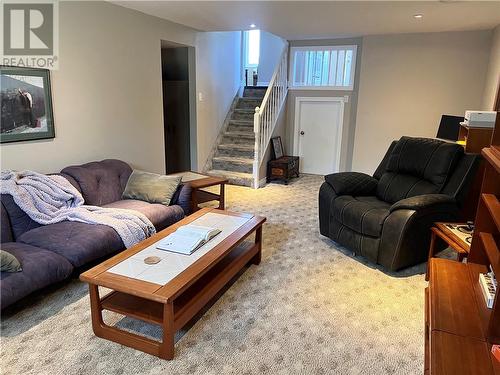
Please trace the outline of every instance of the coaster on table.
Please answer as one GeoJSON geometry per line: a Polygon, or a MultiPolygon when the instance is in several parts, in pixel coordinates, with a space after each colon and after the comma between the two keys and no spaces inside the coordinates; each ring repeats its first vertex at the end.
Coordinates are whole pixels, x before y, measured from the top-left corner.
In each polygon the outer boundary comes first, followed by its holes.
{"type": "Polygon", "coordinates": [[[159,263],[161,260],[161,258],[157,256],[149,256],[144,259],[144,263],[151,265],[159,263]]]}

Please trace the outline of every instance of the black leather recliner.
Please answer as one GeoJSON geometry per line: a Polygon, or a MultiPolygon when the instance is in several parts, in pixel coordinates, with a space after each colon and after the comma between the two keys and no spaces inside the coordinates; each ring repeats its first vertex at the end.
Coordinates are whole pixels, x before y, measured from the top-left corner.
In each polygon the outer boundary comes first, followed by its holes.
{"type": "Polygon", "coordinates": [[[372,177],[364,173],[350,172],[336,173],[326,176],[319,193],[319,211],[320,233],[389,270],[394,271],[423,262],[427,257],[430,240],[430,228],[435,221],[455,221],[460,219],[460,211],[478,168],[480,156],[476,154],[465,154],[462,146],[433,139],[403,137],[398,141],[394,141],[372,177]]]}

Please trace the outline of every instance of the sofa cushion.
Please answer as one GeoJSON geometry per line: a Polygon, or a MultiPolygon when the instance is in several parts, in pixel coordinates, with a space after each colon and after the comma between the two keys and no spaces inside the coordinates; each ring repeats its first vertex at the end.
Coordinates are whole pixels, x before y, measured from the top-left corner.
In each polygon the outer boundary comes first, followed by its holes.
{"type": "MultiPolygon", "coordinates": [[[[40,227],[41,225],[33,220],[23,211],[17,205],[14,200],[12,196],[8,194],[2,194],[0,199],[3,206],[7,212],[10,223],[10,227],[12,231],[13,240],[17,240],[18,237],[24,233],[34,228],[40,227]]],[[[3,243],[6,241],[2,239],[3,243]]]]}
{"type": "Polygon", "coordinates": [[[178,205],[167,206],[160,204],[153,204],[139,200],[129,199],[125,199],[104,205],[103,207],[135,210],[145,215],[153,224],[158,231],[162,230],[171,225],[184,218],[184,210],[178,205]]]}
{"type": "Polygon", "coordinates": [[[9,216],[6,209],[2,203],[0,201],[0,221],[1,229],[0,238],[0,242],[11,242],[13,241],[13,237],[11,225],[10,221],[9,216]]]}
{"type": "Polygon", "coordinates": [[[182,177],[180,176],[173,176],[163,175],[136,170],[134,170],[130,176],[122,196],[123,199],[135,199],[151,203],[157,203],[165,205],[169,205],[178,187],[182,177]]]}
{"type": "Polygon", "coordinates": [[[390,205],[387,203],[379,200],[375,197],[355,197],[346,195],[338,197],[334,200],[332,210],[335,220],[349,228],[355,232],[374,237],[380,237],[384,221],[390,213],[389,209],[390,205]]]}
{"type": "Polygon", "coordinates": [[[79,222],[64,221],[57,223],[43,226],[29,231],[20,236],[18,241],[28,244],[46,249],[65,257],[74,267],[79,267],[87,263],[118,251],[124,249],[123,243],[117,232],[109,226],[88,224],[79,222]]]}
{"type": "Polygon", "coordinates": [[[63,257],[53,252],[26,244],[17,242],[2,243],[2,249],[7,251],[16,257],[21,264],[23,270],[20,272],[12,273],[0,272],[1,286],[1,308],[3,309],[34,291],[49,285],[63,280],[70,276],[73,269],[72,265],[63,257]]]}
{"type": "Polygon", "coordinates": [[[91,162],[83,165],[66,167],[61,172],[61,174],[71,176],[78,184],[86,204],[91,205],[101,206],[115,201],[120,200],[132,170],[128,164],[122,161],[113,159],[108,159],[97,162],[91,162]]]}
{"type": "Polygon", "coordinates": [[[464,154],[463,147],[454,143],[449,143],[433,139],[402,137],[395,145],[390,155],[385,172],[381,176],[377,189],[377,197],[384,201],[392,203],[405,198],[423,194],[435,194],[440,193],[459,160],[464,154]]]}
{"type": "Polygon", "coordinates": [[[182,181],[174,194],[171,200],[170,205],[177,205],[181,206],[184,211],[185,215],[189,215],[191,208],[191,200],[192,188],[189,182],[187,183],[182,183],[182,181]]]}
{"type": "Polygon", "coordinates": [[[5,272],[17,272],[22,271],[22,268],[20,263],[18,259],[12,254],[6,251],[7,250],[0,249],[0,271],[5,272]]]}

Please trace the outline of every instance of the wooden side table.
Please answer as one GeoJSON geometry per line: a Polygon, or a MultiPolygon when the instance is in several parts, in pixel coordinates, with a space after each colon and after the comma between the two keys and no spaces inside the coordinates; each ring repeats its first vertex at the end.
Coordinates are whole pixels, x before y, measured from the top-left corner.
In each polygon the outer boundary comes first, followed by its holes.
{"type": "MultiPolygon", "coordinates": [[[[468,256],[470,249],[470,243],[466,242],[463,238],[461,238],[452,231],[448,226],[458,226],[458,225],[466,227],[468,225],[465,223],[451,223],[437,222],[431,229],[431,239],[428,258],[427,270],[425,278],[427,282],[429,279],[429,266],[431,258],[435,257],[436,249],[436,241],[438,238],[443,241],[457,253],[457,261],[462,262],[464,258],[468,256]]],[[[472,232],[469,236],[472,237],[472,232]]]]}
{"type": "Polygon", "coordinates": [[[192,188],[191,199],[191,213],[195,212],[200,209],[199,205],[206,202],[215,201],[219,202],[218,209],[225,210],[225,184],[229,182],[226,178],[207,176],[204,178],[188,181],[192,188]],[[216,186],[219,185],[219,194],[214,193],[203,190],[203,189],[209,187],[216,186]]]}
{"type": "Polygon", "coordinates": [[[220,206],[216,207],[223,210],[225,209],[225,184],[229,183],[227,178],[210,176],[196,172],[188,171],[170,174],[170,176],[182,176],[181,183],[188,183],[192,186],[191,201],[191,213],[194,213],[200,209],[200,204],[212,201],[218,201],[220,206]],[[204,188],[220,185],[219,194],[214,193],[203,190],[204,188]]]}

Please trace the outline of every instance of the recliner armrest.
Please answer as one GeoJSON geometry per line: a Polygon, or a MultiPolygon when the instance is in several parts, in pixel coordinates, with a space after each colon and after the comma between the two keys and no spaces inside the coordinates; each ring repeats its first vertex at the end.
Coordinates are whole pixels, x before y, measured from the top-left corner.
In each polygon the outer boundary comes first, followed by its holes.
{"type": "Polygon", "coordinates": [[[426,195],[421,195],[403,199],[393,204],[390,208],[390,212],[403,209],[413,210],[417,211],[422,209],[445,204],[451,204],[456,205],[456,201],[453,197],[443,194],[424,194],[426,195]]]}
{"type": "Polygon", "coordinates": [[[372,195],[375,191],[378,184],[378,180],[367,174],[356,172],[339,172],[341,173],[336,173],[325,176],[325,180],[333,189],[337,195],[351,195],[355,196],[372,195]]]}

